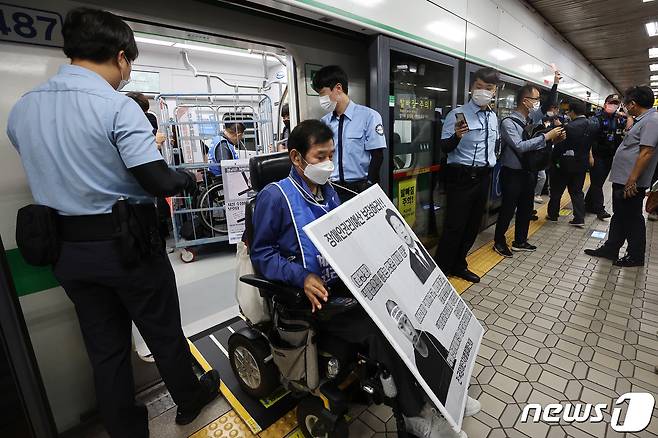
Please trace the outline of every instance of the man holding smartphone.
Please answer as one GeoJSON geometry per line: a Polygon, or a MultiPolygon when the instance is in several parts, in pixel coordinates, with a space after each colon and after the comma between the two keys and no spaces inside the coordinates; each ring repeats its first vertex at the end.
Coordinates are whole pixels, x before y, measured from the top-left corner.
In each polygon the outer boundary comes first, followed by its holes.
{"type": "Polygon", "coordinates": [[[440,144],[441,148],[447,155],[446,179],[447,201],[447,214],[444,228],[435,257],[438,265],[446,275],[451,275],[476,283],[480,281],[480,277],[468,269],[466,257],[477,236],[487,199],[491,169],[496,163],[495,145],[499,137],[497,116],[490,106],[497,90],[500,74],[493,68],[483,68],[475,72],[471,87],[472,99],[466,104],[453,110],[447,115],[443,126],[440,144]]]}

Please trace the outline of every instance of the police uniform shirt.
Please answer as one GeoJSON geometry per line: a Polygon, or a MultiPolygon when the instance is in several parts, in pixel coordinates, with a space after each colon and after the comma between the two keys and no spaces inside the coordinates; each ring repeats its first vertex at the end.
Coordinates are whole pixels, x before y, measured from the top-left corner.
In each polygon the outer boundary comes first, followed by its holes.
{"type": "Polygon", "coordinates": [[[151,125],[136,102],[113,89],[111,85],[99,75],[80,66],[64,65],[54,77],[23,96],[12,109],[8,120],[7,135],[20,155],[35,202],[56,209],[61,215],[88,215],[109,213],[119,198],[123,197],[134,203],[153,203],[155,199],[141,187],[128,169],[162,159],[156,147],[151,125]]]}
{"type": "Polygon", "coordinates": [[[350,182],[367,180],[372,150],[386,148],[386,144],[381,116],[377,111],[350,101],[343,115],[338,116],[334,113],[327,114],[321,120],[331,128],[334,134],[334,150],[333,160],[335,168],[331,177],[332,181],[345,181],[350,182]]]}
{"type": "Polygon", "coordinates": [[[447,139],[455,135],[456,113],[463,113],[469,129],[459,142],[458,146],[448,154],[446,163],[482,167],[487,166],[492,167],[496,164],[495,147],[499,136],[498,127],[498,119],[494,111],[488,110],[483,110],[471,100],[466,104],[453,110],[446,116],[441,135],[442,139],[447,139]]]}

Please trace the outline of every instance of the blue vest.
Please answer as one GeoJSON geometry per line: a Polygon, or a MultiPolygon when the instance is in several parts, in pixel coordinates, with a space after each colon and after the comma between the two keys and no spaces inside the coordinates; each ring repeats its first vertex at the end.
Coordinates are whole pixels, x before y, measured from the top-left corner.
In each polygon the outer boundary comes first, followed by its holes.
{"type": "Polygon", "coordinates": [[[286,200],[296,232],[297,237],[302,256],[302,264],[307,271],[317,274],[328,285],[338,280],[337,274],[316,248],[304,231],[303,227],[324,215],[339,205],[335,191],[330,187],[324,190],[325,200],[323,204],[315,203],[313,196],[304,189],[302,185],[290,176],[274,184],[281,190],[286,200]]]}
{"type": "Polygon", "coordinates": [[[233,159],[238,159],[239,157],[233,144],[224,137],[222,135],[213,137],[212,142],[213,142],[213,146],[209,148],[208,157],[208,162],[212,164],[217,164],[214,166],[209,166],[210,172],[217,176],[221,176],[221,171],[220,162],[216,160],[216,153],[218,147],[227,147],[231,154],[233,159]]]}

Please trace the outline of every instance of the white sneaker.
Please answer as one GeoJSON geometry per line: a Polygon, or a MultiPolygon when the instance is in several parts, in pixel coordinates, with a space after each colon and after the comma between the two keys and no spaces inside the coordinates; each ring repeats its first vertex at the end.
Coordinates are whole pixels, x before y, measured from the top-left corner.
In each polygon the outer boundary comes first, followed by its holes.
{"type": "Polygon", "coordinates": [[[465,406],[464,416],[472,416],[478,413],[481,409],[481,403],[477,400],[469,396],[467,396],[467,400],[465,406]]]}
{"type": "Polygon", "coordinates": [[[420,417],[405,417],[405,425],[408,432],[420,438],[467,438],[467,434],[462,431],[456,433],[447,421],[436,409],[432,408],[429,404],[425,404],[420,414],[420,417]]]}
{"type": "Polygon", "coordinates": [[[544,199],[539,195],[538,195],[534,197],[534,202],[540,204],[544,203],[544,199]]]}
{"type": "Polygon", "coordinates": [[[445,419],[440,416],[433,416],[432,418],[428,419],[421,417],[408,417],[404,416],[406,431],[418,438],[468,438],[466,432],[460,431],[459,433],[455,432],[445,419]]]}

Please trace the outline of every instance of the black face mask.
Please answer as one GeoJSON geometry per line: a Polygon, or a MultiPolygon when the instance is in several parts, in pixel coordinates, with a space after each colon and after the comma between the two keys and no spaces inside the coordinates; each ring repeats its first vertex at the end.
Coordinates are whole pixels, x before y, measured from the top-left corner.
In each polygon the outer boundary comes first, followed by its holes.
{"type": "Polygon", "coordinates": [[[285,126],[289,131],[290,128],[290,120],[283,120],[283,122],[285,126]]]}

